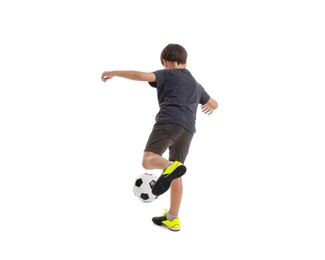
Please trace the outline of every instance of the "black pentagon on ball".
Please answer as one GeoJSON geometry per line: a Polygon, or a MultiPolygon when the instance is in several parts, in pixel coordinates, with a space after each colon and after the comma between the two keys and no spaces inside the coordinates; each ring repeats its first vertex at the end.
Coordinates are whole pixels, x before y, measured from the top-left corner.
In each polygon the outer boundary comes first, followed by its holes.
{"type": "Polygon", "coordinates": [[[135,186],[140,187],[142,185],[143,181],[140,177],[139,179],[136,180],[135,185],[135,186]]]}
{"type": "Polygon", "coordinates": [[[141,199],[146,200],[150,199],[149,198],[149,195],[146,193],[141,193],[141,196],[140,194],[141,199]]]}
{"type": "Polygon", "coordinates": [[[149,186],[150,184],[151,189],[152,189],[156,182],[157,181],[154,180],[150,181],[149,186]]]}

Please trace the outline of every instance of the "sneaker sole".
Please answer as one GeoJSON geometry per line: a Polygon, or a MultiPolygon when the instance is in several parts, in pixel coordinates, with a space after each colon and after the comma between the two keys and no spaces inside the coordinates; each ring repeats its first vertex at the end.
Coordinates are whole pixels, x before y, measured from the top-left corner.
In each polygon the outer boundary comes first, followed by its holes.
{"type": "Polygon", "coordinates": [[[178,228],[176,229],[170,228],[167,226],[166,226],[169,230],[175,232],[180,231],[180,229],[178,228]]]}
{"type": "Polygon", "coordinates": [[[182,176],[186,173],[186,168],[184,165],[180,165],[171,173],[165,176],[166,175],[161,175],[156,182],[152,189],[152,193],[157,196],[158,196],[166,192],[169,188],[173,180],[178,178],[182,176]]]}

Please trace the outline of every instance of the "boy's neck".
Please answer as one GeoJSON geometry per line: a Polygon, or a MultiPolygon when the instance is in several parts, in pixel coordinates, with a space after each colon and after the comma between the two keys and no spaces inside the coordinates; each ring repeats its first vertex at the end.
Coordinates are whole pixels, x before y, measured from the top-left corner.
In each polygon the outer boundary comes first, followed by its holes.
{"type": "Polygon", "coordinates": [[[186,64],[179,64],[176,62],[174,62],[166,61],[165,66],[166,69],[182,69],[186,68],[186,64]]]}

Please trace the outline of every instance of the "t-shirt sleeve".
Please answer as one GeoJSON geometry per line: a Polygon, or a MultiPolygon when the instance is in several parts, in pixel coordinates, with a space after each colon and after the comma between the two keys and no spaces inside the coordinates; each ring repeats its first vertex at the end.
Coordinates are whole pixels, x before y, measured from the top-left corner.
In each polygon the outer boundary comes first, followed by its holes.
{"type": "Polygon", "coordinates": [[[210,96],[200,84],[201,89],[201,93],[200,104],[201,104],[203,105],[207,103],[210,98],[210,96]]]}
{"type": "Polygon", "coordinates": [[[152,73],[154,73],[156,77],[156,81],[154,82],[148,82],[150,86],[155,87],[153,88],[158,88],[164,83],[165,79],[165,75],[164,70],[158,70],[154,72],[152,73]]]}
{"type": "Polygon", "coordinates": [[[157,88],[157,82],[156,81],[154,82],[148,82],[151,87],[157,88]]]}

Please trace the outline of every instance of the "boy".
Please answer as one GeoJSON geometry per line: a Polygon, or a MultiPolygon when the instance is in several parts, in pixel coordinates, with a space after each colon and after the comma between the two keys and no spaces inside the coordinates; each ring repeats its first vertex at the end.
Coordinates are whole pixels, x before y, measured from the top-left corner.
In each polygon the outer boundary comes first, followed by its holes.
{"type": "Polygon", "coordinates": [[[218,107],[218,103],[214,100],[194,78],[186,68],[187,56],[187,52],[184,47],[178,44],[169,44],[161,51],[160,61],[165,68],[154,72],[126,71],[106,71],[102,73],[101,79],[105,82],[115,76],[138,81],[146,81],[153,87],[157,89],[158,101],[160,109],[156,117],[156,122],[149,137],[144,151],[142,165],[146,170],[159,169],[163,171],[152,189],[152,193],[158,196],[164,193],[170,188],[170,207],[168,211],[166,210],[162,216],[151,218],[156,225],[162,225],[173,231],[180,231],[180,222],[178,215],[181,202],[183,189],[182,184],[182,177],[186,171],[184,163],[188,153],[192,138],[195,132],[196,114],[198,104],[202,104],[201,108],[202,112],[209,115],[218,107]],[[169,156],[168,160],[162,156],[167,149],[169,150],[169,156]]]}

